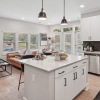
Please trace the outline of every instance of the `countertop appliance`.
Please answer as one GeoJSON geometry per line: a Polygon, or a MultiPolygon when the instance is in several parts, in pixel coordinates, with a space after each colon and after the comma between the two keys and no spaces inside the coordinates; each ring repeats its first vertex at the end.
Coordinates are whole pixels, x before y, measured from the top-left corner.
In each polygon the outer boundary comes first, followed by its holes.
{"type": "Polygon", "coordinates": [[[88,72],[100,75],[100,52],[92,52],[94,53],[90,52],[92,53],[88,52],[83,53],[88,56],[89,60],[89,66],[88,64],[89,68],[88,66],[88,72]]]}

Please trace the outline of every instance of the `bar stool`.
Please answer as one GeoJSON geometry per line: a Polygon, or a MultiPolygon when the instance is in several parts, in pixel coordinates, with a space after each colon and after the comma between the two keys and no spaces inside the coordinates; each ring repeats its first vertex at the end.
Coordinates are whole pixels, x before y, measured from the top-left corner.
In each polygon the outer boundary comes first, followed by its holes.
{"type": "MultiPolygon", "coordinates": [[[[20,87],[20,84],[24,83],[24,81],[21,81],[21,77],[23,72],[24,72],[24,64],[21,64],[21,69],[19,81],[18,86],[18,91],[20,87]]],[[[21,59],[25,59],[34,58],[34,55],[25,55],[21,57],[21,59]]]]}

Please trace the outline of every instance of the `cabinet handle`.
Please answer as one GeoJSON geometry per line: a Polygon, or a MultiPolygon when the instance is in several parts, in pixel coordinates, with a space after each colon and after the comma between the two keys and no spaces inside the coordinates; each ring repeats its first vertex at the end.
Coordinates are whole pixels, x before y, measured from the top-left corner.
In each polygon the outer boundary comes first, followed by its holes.
{"type": "Polygon", "coordinates": [[[75,79],[77,79],[77,72],[75,72],[76,76],[75,79]]]}
{"type": "Polygon", "coordinates": [[[84,65],[86,62],[83,62],[84,65]]]}
{"type": "Polygon", "coordinates": [[[76,66],[72,68],[77,68],[79,66],[76,66]]]}
{"type": "Polygon", "coordinates": [[[73,72],[74,78],[73,80],[75,80],[75,72],[74,74],[73,72]]]}
{"type": "Polygon", "coordinates": [[[68,79],[64,78],[65,82],[64,86],[68,85],[67,84],[67,80],[68,79]]]}
{"type": "Polygon", "coordinates": [[[82,75],[84,75],[84,69],[82,69],[83,71],[82,75]]]}
{"type": "Polygon", "coordinates": [[[59,74],[63,74],[65,71],[60,72],[62,73],[57,73],[59,74]]]}

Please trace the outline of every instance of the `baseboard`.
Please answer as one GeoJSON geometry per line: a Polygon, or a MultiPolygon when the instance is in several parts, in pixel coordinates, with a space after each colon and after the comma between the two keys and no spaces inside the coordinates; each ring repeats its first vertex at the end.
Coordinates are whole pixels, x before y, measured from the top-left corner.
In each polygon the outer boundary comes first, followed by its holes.
{"type": "Polygon", "coordinates": [[[23,100],[27,100],[26,97],[23,97],[23,100]]]}

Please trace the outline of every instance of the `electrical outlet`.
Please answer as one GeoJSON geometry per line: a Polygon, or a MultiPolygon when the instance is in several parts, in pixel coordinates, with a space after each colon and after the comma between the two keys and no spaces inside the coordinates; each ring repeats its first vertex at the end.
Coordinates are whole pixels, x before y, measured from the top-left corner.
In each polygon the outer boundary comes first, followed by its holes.
{"type": "Polygon", "coordinates": [[[36,78],[35,74],[32,74],[32,81],[35,82],[36,78]]]}

